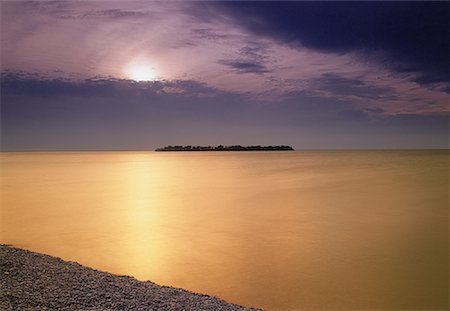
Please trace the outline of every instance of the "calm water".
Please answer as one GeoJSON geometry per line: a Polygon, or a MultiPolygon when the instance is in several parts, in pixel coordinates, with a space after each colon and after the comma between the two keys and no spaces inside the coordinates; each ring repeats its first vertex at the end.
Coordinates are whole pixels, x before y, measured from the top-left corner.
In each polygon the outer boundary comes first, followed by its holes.
{"type": "Polygon", "coordinates": [[[310,151],[304,152],[194,153],[114,152],[54,153],[2,153],[1,242],[75,261],[99,269],[218,296],[229,301],[246,305],[276,309],[443,309],[448,308],[449,186],[449,151],[310,151]]]}

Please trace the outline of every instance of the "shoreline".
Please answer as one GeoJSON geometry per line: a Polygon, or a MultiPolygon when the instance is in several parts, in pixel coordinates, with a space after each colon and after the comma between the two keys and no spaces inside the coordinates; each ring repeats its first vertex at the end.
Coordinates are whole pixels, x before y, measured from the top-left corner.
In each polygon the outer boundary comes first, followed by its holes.
{"type": "Polygon", "coordinates": [[[158,285],[150,281],[140,281],[130,276],[120,276],[83,266],[75,262],[65,261],[59,258],[18,248],[8,245],[0,244],[0,310],[6,310],[131,310],[258,310],[233,304],[212,296],[194,293],[183,289],[158,285]]]}

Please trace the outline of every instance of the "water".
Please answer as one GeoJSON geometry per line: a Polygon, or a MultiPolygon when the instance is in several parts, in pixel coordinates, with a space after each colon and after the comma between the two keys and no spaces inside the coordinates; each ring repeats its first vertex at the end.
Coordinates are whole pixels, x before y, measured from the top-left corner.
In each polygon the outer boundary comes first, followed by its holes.
{"type": "Polygon", "coordinates": [[[0,242],[52,255],[113,273],[132,275],[137,278],[217,296],[234,303],[272,309],[446,309],[448,305],[448,232],[449,151],[307,151],[303,152],[221,152],[180,153],[128,152],[34,153],[2,153],[2,197],[0,242]]]}

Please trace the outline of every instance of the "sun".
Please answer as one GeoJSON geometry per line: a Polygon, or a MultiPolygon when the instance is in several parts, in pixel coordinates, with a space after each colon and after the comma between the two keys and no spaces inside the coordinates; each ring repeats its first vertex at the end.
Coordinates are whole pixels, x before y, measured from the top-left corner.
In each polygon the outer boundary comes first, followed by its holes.
{"type": "Polygon", "coordinates": [[[126,73],[127,77],[133,80],[138,81],[152,81],[157,79],[157,73],[155,69],[147,62],[133,62],[128,65],[126,69],[126,73]]]}

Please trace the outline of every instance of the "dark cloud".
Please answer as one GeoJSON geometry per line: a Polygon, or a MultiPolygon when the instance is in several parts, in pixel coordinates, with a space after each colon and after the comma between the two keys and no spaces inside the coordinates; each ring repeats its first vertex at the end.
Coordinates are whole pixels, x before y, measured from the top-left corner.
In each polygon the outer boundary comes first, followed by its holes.
{"type": "Polygon", "coordinates": [[[211,4],[220,10],[221,14],[227,14],[239,24],[257,35],[268,36],[284,43],[294,46],[298,45],[326,52],[340,53],[357,52],[377,60],[394,70],[402,72],[418,72],[417,82],[424,84],[434,82],[449,81],[449,30],[448,26],[449,14],[448,2],[354,2],[317,2],[313,1],[301,2],[271,2],[257,1],[239,2],[231,1],[211,4]]]}
{"type": "Polygon", "coordinates": [[[390,87],[385,86],[385,87],[370,85],[366,82],[362,80],[346,78],[335,74],[323,74],[320,78],[314,79],[311,84],[312,89],[321,90],[327,91],[337,95],[355,96],[355,97],[371,99],[377,99],[381,98],[386,99],[387,97],[394,98],[394,90],[390,87]]]}
{"type": "Polygon", "coordinates": [[[262,74],[270,72],[263,63],[257,61],[247,60],[219,60],[219,63],[227,66],[239,73],[243,73],[262,74]]]}
{"type": "Polygon", "coordinates": [[[96,96],[119,97],[126,97],[130,98],[149,95],[150,94],[161,96],[165,94],[194,94],[200,97],[214,96],[223,93],[218,90],[199,82],[190,80],[152,81],[145,81],[139,82],[132,80],[100,77],[96,78],[78,80],[55,78],[38,74],[21,73],[5,71],[1,76],[1,85],[2,95],[20,95],[48,97],[59,96],[74,96],[89,97],[96,96]]]}
{"type": "Polygon", "coordinates": [[[267,73],[272,71],[267,68],[267,66],[270,62],[267,55],[267,47],[263,44],[252,42],[248,42],[250,43],[238,49],[237,53],[240,57],[236,59],[229,59],[219,60],[218,63],[226,66],[233,69],[236,73],[245,73],[262,74],[267,73]]]}
{"type": "Polygon", "coordinates": [[[440,72],[434,72],[430,73],[426,72],[419,74],[415,81],[420,84],[429,84],[438,83],[442,81],[445,81],[449,79],[449,76],[447,71],[444,71],[440,72]]]}
{"type": "Polygon", "coordinates": [[[209,28],[196,28],[198,29],[193,29],[193,33],[194,37],[202,39],[211,40],[227,39],[230,37],[227,35],[219,34],[213,30],[209,28]]]}

